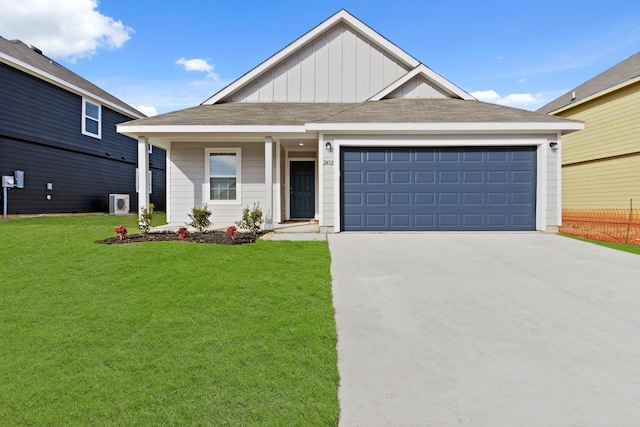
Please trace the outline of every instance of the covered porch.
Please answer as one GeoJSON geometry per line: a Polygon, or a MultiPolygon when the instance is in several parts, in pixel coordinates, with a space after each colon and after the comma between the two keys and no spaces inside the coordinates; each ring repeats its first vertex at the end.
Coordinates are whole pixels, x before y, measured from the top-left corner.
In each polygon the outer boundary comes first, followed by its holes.
{"type": "MultiPolygon", "coordinates": [[[[206,205],[212,212],[212,229],[223,229],[241,219],[242,209],[259,204],[265,218],[264,229],[291,232],[318,232],[321,225],[321,174],[319,153],[322,149],[318,138],[284,135],[269,136],[208,134],[204,135],[155,135],[138,137],[138,147],[139,189],[148,186],[149,154],[152,145],[166,149],[167,175],[167,226],[159,227],[158,231],[173,230],[185,225],[192,208],[200,208],[206,205]],[[225,171],[219,171],[221,159],[232,162],[225,171]]],[[[139,198],[138,213],[149,207],[149,198],[143,194],[139,198]]]]}

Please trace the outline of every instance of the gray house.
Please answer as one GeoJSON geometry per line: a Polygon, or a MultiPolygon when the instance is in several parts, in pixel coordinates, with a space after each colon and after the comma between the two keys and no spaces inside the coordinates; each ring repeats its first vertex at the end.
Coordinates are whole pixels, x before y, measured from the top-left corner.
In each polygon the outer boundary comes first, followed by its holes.
{"type": "MultiPolygon", "coordinates": [[[[554,230],[561,222],[560,175],[560,147],[562,134],[584,128],[581,122],[480,102],[387,40],[343,9],[196,107],[118,125],[118,132],[138,139],[139,169],[148,168],[147,147],[151,143],[167,150],[167,218],[170,223],[184,223],[191,208],[207,204],[213,211],[212,220],[219,228],[239,219],[243,208],[259,201],[267,216],[267,229],[277,222],[299,219],[316,219],[324,232],[371,230],[554,230]]],[[[140,209],[148,202],[141,198],[140,209]]]]}
{"type": "MultiPolygon", "coordinates": [[[[28,214],[94,212],[107,212],[109,208],[109,194],[117,194],[121,197],[129,197],[134,210],[137,203],[136,173],[137,163],[137,141],[116,132],[116,124],[145,116],[134,108],[47,57],[41,51],[18,40],[8,40],[0,37],[0,174],[10,176],[17,170],[24,170],[24,188],[9,191],[8,214],[28,214]]],[[[149,158],[150,196],[157,209],[165,209],[165,151],[155,148],[149,158]]],[[[125,203],[123,210],[128,211],[125,203]]]]}

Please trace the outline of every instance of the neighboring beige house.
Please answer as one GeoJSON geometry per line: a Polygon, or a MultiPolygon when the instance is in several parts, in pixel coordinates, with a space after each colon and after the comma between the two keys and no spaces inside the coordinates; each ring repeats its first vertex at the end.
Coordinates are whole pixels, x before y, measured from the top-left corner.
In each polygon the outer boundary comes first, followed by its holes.
{"type": "MultiPolygon", "coordinates": [[[[228,226],[240,218],[243,207],[259,202],[266,213],[268,230],[276,223],[296,219],[317,220],[323,232],[370,230],[556,230],[561,218],[560,179],[560,151],[556,149],[564,134],[584,128],[581,122],[481,102],[415,59],[343,9],[196,107],[121,124],[117,131],[138,139],[138,160],[141,171],[148,169],[147,148],[150,143],[167,150],[167,222],[184,223],[193,207],[210,206],[215,227],[228,226]]],[[[148,203],[142,198],[139,209],[148,203]]]]}
{"type": "Polygon", "coordinates": [[[586,129],[563,138],[562,151],[562,195],[564,208],[582,209],[629,208],[631,198],[635,207],[640,207],[640,53],[637,53],[539,109],[538,112],[583,121],[586,129]]]}

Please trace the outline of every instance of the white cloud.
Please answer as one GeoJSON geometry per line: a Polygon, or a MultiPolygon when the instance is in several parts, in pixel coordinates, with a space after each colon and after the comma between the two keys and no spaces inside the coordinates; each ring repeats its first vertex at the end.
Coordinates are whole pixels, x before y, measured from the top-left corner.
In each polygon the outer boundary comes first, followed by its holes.
{"type": "Polygon", "coordinates": [[[544,104],[544,100],[542,94],[532,94],[528,93],[516,94],[510,94],[503,97],[493,90],[489,90],[485,91],[479,91],[473,92],[470,94],[480,101],[493,103],[506,106],[528,109],[536,109],[544,104]]]}
{"type": "Polygon", "coordinates": [[[154,116],[158,114],[157,108],[154,106],[142,105],[141,105],[134,107],[135,109],[141,112],[147,116],[154,116]]]}
{"type": "Polygon", "coordinates": [[[103,15],[98,10],[98,0],[21,0],[17,2],[13,0],[0,0],[0,34],[9,39],[19,39],[42,50],[45,55],[55,58],[66,58],[73,60],[78,58],[91,57],[99,48],[118,49],[129,39],[133,29],[125,25],[119,20],[103,15]]]}
{"type": "Polygon", "coordinates": [[[130,105],[149,116],[173,111],[198,105],[231,82],[223,79],[218,81],[206,78],[198,80],[194,80],[173,78],[168,80],[160,79],[134,79],[112,76],[94,79],[95,84],[113,94],[130,105]]]}
{"type": "Polygon", "coordinates": [[[212,78],[217,81],[221,77],[216,73],[214,73],[214,65],[209,63],[207,59],[193,58],[195,59],[187,59],[182,57],[176,61],[176,64],[182,65],[184,69],[188,72],[192,71],[201,72],[207,72],[207,77],[212,78]]]}

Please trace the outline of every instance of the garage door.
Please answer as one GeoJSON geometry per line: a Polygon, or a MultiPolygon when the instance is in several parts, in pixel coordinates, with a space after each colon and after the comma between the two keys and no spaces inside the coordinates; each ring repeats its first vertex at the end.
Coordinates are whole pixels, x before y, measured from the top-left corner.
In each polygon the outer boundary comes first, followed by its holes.
{"type": "Polygon", "coordinates": [[[536,172],[536,147],[386,148],[341,147],[341,229],[345,231],[424,230],[535,230],[536,172]]]}

